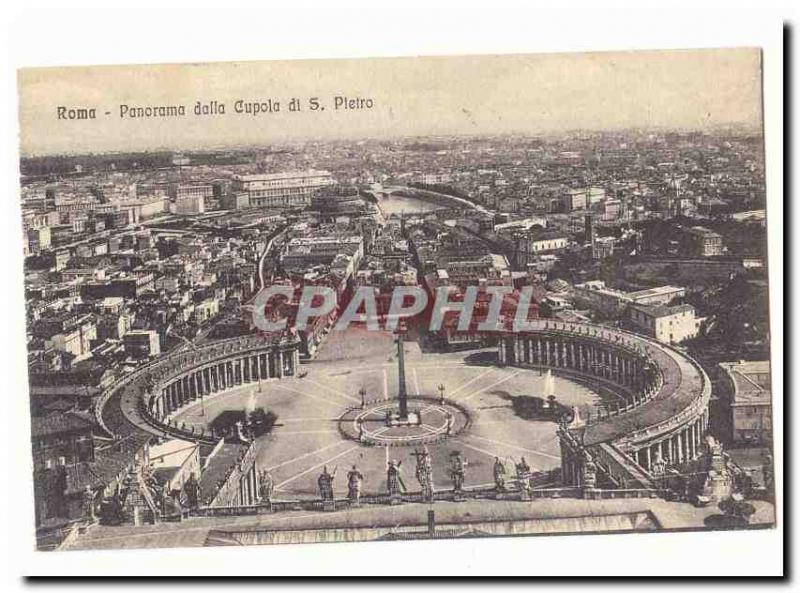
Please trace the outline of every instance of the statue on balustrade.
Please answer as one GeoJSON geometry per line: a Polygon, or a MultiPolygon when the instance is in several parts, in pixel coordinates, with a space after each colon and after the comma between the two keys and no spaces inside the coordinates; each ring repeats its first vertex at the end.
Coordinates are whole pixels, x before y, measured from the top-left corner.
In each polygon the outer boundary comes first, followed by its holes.
{"type": "Polygon", "coordinates": [[[726,470],[727,466],[722,444],[711,435],[707,435],[705,439],[708,452],[710,459],[710,468],[720,472],[726,470]]]}
{"type": "Polygon", "coordinates": [[[274,481],[269,470],[263,470],[259,475],[259,488],[258,495],[261,503],[270,503],[271,501],[274,489],[274,481]]]}
{"type": "Polygon", "coordinates": [[[523,500],[529,500],[530,496],[530,480],[532,476],[531,468],[523,456],[519,463],[515,464],[516,481],[523,500]]]}
{"type": "Polygon", "coordinates": [[[432,501],[434,492],[433,489],[433,472],[430,454],[427,448],[424,445],[422,450],[415,450],[414,455],[416,458],[416,468],[415,472],[416,478],[420,485],[423,499],[427,501],[432,501]]]}
{"type": "Polygon", "coordinates": [[[334,501],[333,482],[337,468],[334,468],[333,473],[328,473],[327,466],[323,466],[323,471],[318,478],[318,486],[321,498],[325,501],[334,501]]]}
{"type": "Polygon", "coordinates": [[[362,488],[363,478],[364,480],[363,474],[358,469],[356,465],[353,465],[351,470],[347,473],[348,483],[348,497],[351,502],[356,505],[360,504],[360,499],[362,488]]]}
{"type": "Polygon", "coordinates": [[[405,490],[405,486],[400,473],[400,469],[401,461],[391,460],[388,465],[387,472],[387,488],[391,498],[398,498],[403,490],[405,490]]]}
{"type": "Polygon", "coordinates": [[[496,492],[504,492],[506,489],[505,481],[506,469],[504,464],[499,457],[495,457],[495,460],[493,468],[493,474],[496,492]]]}
{"type": "Polygon", "coordinates": [[[764,457],[764,462],[762,466],[763,485],[769,494],[771,494],[774,486],[773,459],[771,454],[767,453],[764,457]]]}
{"type": "Polygon", "coordinates": [[[454,493],[459,494],[463,491],[467,461],[459,451],[453,451],[450,455],[450,472],[453,483],[453,489],[454,493]]]}
{"type": "Polygon", "coordinates": [[[158,493],[159,494],[158,498],[160,505],[162,513],[166,514],[173,510],[174,502],[171,488],[169,482],[165,482],[161,487],[158,493]]]}
{"type": "MultiPolygon", "coordinates": [[[[116,488],[112,494],[101,501],[100,508],[100,524],[118,525],[124,521],[123,507],[119,490],[116,488]]],[[[130,499],[135,499],[136,495],[129,495],[130,499]]],[[[126,495],[126,504],[128,499],[126,495]]]]}
{"type": "Polygon", "coordinates": [[[708,452],[707,473],[705,482],[702,489],[701,495],[705,499],[718,502],[730,496],[733,492],[733,479],[728,468],[728,463],[724,452],[721,443],[709,434],[706,438],[706,444],[708,452]]]}
{"type": "Polygon", "coordinates": [[[186,506],[190,509],[196,509],[199,505],[200,486],[194,474],[191,474],[183,487],[184,495],[185,493],[186,506]]]}
{"type": "Polygon", "coordinates": [[[96,519],[95,510],[95,505],[96,493],[92,490],[91,485],[87,485],[83,495],[83,514],[84,520],[88,523],[94,523],[96,519]]]}
{"type": "Polygon", "coordinates": [[[596,489],[597,485],[597,466],[593,460],[589,459],[589,460],[584,461],[583,470],[583,485],[584,489],[596,489]]]}
{"type": "Polygon", "coordinates": [[[153,473],[153,469],[152,465],[142,465],[139,469],[144,483],[155,499],[159,491],[160,486],[153,473]]]}

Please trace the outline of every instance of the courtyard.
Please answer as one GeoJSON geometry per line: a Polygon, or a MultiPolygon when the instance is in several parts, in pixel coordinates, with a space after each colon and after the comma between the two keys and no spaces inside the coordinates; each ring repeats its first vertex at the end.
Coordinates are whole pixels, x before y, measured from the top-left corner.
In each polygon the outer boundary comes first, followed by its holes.
{"type": "MultiPolygon", "coordinates": [[[[253,405],[277,414],[274,430],[258,439],[258,470],[268,470],[273,477],[276,500],[317,497],[317,479],[323,468],[336,473],[333,485],[336,497],[347,495],[347,473],[355,464],[364,476],[363,491],[366,495],[386,492],[386,466],[391,459],[399,462],[406,491],[420,490],[415,477],[415,449],[420,443],[413,441],[407,446],[358,442],[339,427],[343,416],[360,408],[362,397],[382,407],[396,401],[398,393],[398,369],[395,344],[391,334],[352,327],[343,332],[332,331],[323,344],[315,360],[303,365],[300,376],[246,385],[193,403],[177,416],[176,421],[199,429],[227,410],[241,410],[253,405]]],[[[427,445],[431,457],[435,489],[451,489],[449,457],[456,450],[467,460],[465,488],[492,486],[495,457],[503,461],[507,480],[511,480],[515,465],[523,456],[534,472],[546,472],[561,465],[555,422],[526,419],[520,415],[514,401],[525,397],[545,397],[546,376],[541,371],[497,366],[493,349],[445,353],[424,352],[416,341],[404,342],[406,386],[409,398],[438,398],[443,385],[445,398],[454,409],[462,410],[464,417],[452,432],[427,445]]],[[[578,407],[582,414],[595,410],[601,399],[592,389],[561,377],[553,377],[554,394],[561,405],[578,407]]],[[[441,410],[434,404],[423,409],[428,428],[441,431],[441,410]]]]}

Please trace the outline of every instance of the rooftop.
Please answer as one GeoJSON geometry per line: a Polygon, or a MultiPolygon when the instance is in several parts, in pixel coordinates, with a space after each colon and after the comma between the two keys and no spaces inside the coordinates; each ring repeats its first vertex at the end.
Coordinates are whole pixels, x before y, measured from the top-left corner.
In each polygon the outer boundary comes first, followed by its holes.
{"type": "Polygon", "coordinates": [[[770,364],[768,360],[760,361],[723,362],[718,365],[727,373],[733,385],[734,392],[732,401],[732,405],[767,403],[771,403],[771,387],[770,364]]]}
{"type": "Polygon", "coordinates": [[[233,178],[239,181],[249,182],[256,181],[285,180],[309,177],[326,176],[331,177],[331,172],[324,170],[315,170],[311,170],[286,172],[263,174],[238,175],[233,178]]]}
{"type": "Polygon", "coordinates": [[[537,231],[536,229],[532,229],[531,236],[531,240],[536,241],[552,240],[561,239],[567,239],[567,234],[563,232],[556,230],[547,230],[537,231]]]}
{"type": "Polygon", "coordinates": [[[668,285],[660,286],[632,292],[628,293],[629,297],[634,299],[665,295],[673,293],[685,291],[683,287],[668,285]]]}
{"type": "Polygon", "coordinates": [[[95,454],[95,460],[92,462],[66,466],[67,492],[75,493],[83,491],[87,485],[97,488],[107,486],[131,464],[135,454],[150,440],[151,436],[139,433],[127,436],[102,449],[98,449],[95,454]]]}
{"type": "Polygon", "coordinates": [[[90,431],[94,426],[94,422],[86,415],[74,412],[58,413],[54,412],[43,416],[35,416],[31,418],[31,433],[33,438],[41,437],[70,432],[79,431],[90,431]]]}
{"type": "Polygon", "coordinates": [[[683,313],[694,313],[694,307],[688,304],[683,304],[671,306],[663,305],[638,305],[632,305],[631,308],[639,311],[651,317],[658,318],[668,317],[683,313]]]}
{"type": "Polygon", "coordinates": [[[287,244],[289,247],[302,246],[332,245],[359,243],[363,242],[363,237],[356,235],[326,235],[322,236],[296,237],[291,239],[287,244]]]}

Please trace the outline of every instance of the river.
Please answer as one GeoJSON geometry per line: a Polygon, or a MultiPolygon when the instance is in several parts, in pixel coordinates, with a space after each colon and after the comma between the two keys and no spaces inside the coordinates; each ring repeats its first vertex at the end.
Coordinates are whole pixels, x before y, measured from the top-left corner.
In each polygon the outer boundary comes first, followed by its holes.
{"type": "Polygon", "coordinates": [[[387,217],[404,213],[408,215],[431,212],[445,208],[438,204],[417,198],[401,196],[394,194],[385,197],[379,198],[377,203],[382,213],[387,217]]]}

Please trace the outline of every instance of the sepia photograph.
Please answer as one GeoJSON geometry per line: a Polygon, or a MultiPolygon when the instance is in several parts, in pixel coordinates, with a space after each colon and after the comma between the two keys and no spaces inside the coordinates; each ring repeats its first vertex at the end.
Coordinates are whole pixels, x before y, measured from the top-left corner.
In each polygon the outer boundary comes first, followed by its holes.
{"type": "Polygon", "coordinates": [[[777,388],[775,314],[770,298],[782,262],[770,257],[782,215],[767,196],[773,161],[765,126],[765,51],[756,45],[633,49],[621,42],[616,50],[237,60],[22,66],[14,72],[18,151],[12,200],[21,273],[6,280],[24,301],[24,369],[26,420],[14,439],[26,470],[28,509],[20,509],[37,557],[102,558],[157,550],[242,555],[370,548],[398,559],[385,570],[415,575],[413,556],[493,541],[560,546],[579,537],[583,551],[623,543],[668,551],[676,536],[717,548],[776,530],[782,522],[782,393],[777,388]]]}
{"type": "Polygon", "coordinates": [[[40,550],[232,545],[771,527],[775,521],[763,147],[758,49],[719,50],[44,69],[19,72],[21,139],[20,176],[37,543],[40,550]],[[608,88],[639,78],[665,85],[621,98],[608,88]],[[339,81],[349,94],[309,93],[322,76],[339,81]],[[459,112],[441,112],[461,92],[454,79],[470,90],[459,112]]]}

